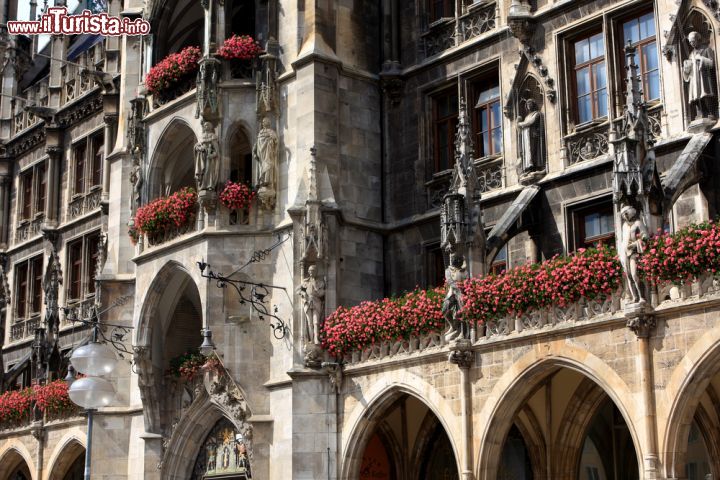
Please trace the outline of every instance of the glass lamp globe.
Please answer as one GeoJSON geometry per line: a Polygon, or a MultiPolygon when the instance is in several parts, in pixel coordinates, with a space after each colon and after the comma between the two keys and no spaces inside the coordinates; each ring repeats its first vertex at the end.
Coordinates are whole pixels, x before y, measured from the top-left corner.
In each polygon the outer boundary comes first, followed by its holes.
{"type": "Polygon", "coordinates": [[[69,397],[72,402],[86,409],[95,409],[108,406],[114,398],[116,393],[112,383],[108,380],[98,377],[84,377],[75,380],[68,390],[69,397]]]}
{"type": "Polygon", "coordinates": [[[117,363],[117,358],[115,353],[109,346],[99,343],[91,342],[74,350],[70,359],[72,365],[78,373],[84,374],[90,376],[101,376],[106,375],[113,371],[117,363]]]}

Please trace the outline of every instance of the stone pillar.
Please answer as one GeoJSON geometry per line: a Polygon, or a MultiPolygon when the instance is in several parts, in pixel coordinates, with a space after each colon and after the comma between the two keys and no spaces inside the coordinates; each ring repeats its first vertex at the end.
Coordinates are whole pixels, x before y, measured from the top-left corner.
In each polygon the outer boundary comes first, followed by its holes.
{"type": "Polygon", "coordinates": [[[460,397],[462,421],[462,431],[461,440],[462,444],[460,449],[462,472],[462,480],[474,480],[473,457],[472,411],[472,390],[469,373],[470,369],[474,365],[475,355],[471,349],[472,343],[468,340],[459,340],[450,346],[449,362],[455,364],[459,367],[461,379],[460,392],[460,397]]]}
{"type": "Polygon", "coordinates": [[[49,156],[46,177],[46,193],[45,216],[45,227],[52,229],[56,228],[60,222],[59,207],[59,197],[61,193],[60,176],[60,161],[62,154],[62,146],[57,144],[50,144],[49,139],[50,135],[48,133],[48,142],[46,142],[46,152],[49,156]]]}
{"type": "Polygon", "coordinates": [[[644,425],[644,432],[645,454],[643,460],[643,470],[640,477],[649,480],[658,479],[658,464],[659,458],[657,444],[657,421],[653,373],[652,349],[650,343],[650,337],[656,326],[656,322],[650,308],[642,304],[631,304],[625,306],[625,315],[628,327],[637,334],[639,360],[637,364],[639,371],[640,384],[642,392],[642,406],[644,425]]]}
{"type": "Polygon", "coordinates": [[[109,203],[110,179],[110,155],[113,149],[114,144],[113,140],[117,131],[118,113],[118,95],[114,94],[103,94],[104,119],[103,174],[102,182],[103,188],[101,202],[106,207],[109,203]]]}

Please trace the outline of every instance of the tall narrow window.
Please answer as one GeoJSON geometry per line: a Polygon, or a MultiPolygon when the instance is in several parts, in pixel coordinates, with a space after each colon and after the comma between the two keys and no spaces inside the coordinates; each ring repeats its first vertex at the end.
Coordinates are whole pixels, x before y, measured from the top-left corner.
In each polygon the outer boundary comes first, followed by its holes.
{"type": "Polygon", "coordinates": [[[86,143],[83,141],[75,146],[73,155],[74,159],[74,183],[73,194],[81,194],[85,192],[85,169],[86,147],[86,143]]]}
{"type": "Polygon", "coordinates": [[[102,185],[103,166],[104,156],[104,144],[103,135],[96,135],[91,139],[92,167],[91,178],[92,182],[91,186],[97,186],[102,185]]]}
{"type": "Polygon", "coordinates": [[[624,45],[629,43],[637,49],[636,54],[636,61],[639,67],[639,74],[643,91],[643,96],[646,101],[652,101],[660,99],[660,84],[659,67],[654,14],[651,12],[623,23],[624,45]]]}
{"type": "Polygon", "coordinates": [[[43,256],[38,256],[32,259],[30,264],[31,268],[32,283],[31,290],[31,313],[35,314],[39,314],[41,311],[43,300],[43,291],[42,287],[43,273],[43,256]]]}
{"type": "Polygon", "coordinates": [[[45,210],[46,195],[47,183],[47,170],[46,165],[43,161],[35,170],[38,176],[37,183],[37,193],[35,197],[35,212],[44,212],[45,210]]]}
{"type": "Polygon", "coordinates": [[[458,120],[458,97],[453,88],[453,91],[446,92],[433,98],[433,118],[435,171],[438,172],[446,170],[452,167],[454,163],[454,138],[458,120]]]}
{"type": "Polygon", "coordinates": [[[502,153],[502,119],[500,103],[500,89],[497,79],[481,82],[474,86],[474,91],[478,92],[475,101],[475,118],[473,124],[476,135],[476,139],[475,143],[477,156],[481,158],[502,153]]]}
{"type": "Polygon", "coordinates": [[[613,209],[612,203],[604,202],[579,209],[573,212],[575,231],[575,248],[588,248],[602,244],[611,246],[615,246],[615,231],[613,209]]]}
{"type": "Polygon", "coordinates": [[[67,248],[68,262],[68,276],[67,301],[72,302],[79,301],[96,292],[95,283],[99,249],[99,233],[91,233],[68,244],[67,248]]]}
{"type": "Polygon", "coordinates": [[[28,286],[28,262],[24,262],[17,266],[15,271],[16,279],[16,319],[23,319],[27,317],[28,298],[27,294],[28,286]]]}
{"type": "Polygon", "coordinates": [[[32,197],[33,175],[33,170],[31,169],[21,175],[21,181],[22,194],[21,203],[21,219],[23,220],[30,219],[32,212],[32,197]]]}
{"type": "Polygon", "coordinates": [[[603,33],[601,32],[574,43],[574,55],[575,61],[574,65],[576,94],[577,94],[576,115],[577,123],[581,124],[607,116],[608,103],[607,76],[603,33]]]}
{"type": "Polygon", "coordinates": [[[81,298],[82,286],[82,240],[78,240],[68,245],[68,256],[69,278],[68,300],[77,300],[81,298]]]}

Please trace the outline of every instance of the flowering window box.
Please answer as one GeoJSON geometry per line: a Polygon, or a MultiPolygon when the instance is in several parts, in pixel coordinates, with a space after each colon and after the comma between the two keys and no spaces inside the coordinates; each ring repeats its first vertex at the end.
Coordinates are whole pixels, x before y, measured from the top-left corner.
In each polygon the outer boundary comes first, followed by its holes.
{"type": "Polygon", "coordinates": [[[240,182],[227,181],[219,197],[221,204],[230,211],[230,224],[243,224],[247,223],[248,211],[257,196],[257,192],[250,185],[240,182]]]}
{"type": "Polygon", "coordinates": [[[162,105],[192,90],[195,84],[195,77],[202,55],[200,49],[195,46],[190,46],[177,53],[170,54],[150,69],[145,79],[145,84],[148,91],[153,97],[155,103],[162,105]]]}
{"type": "Polygon", "coordinates": [[[150,245],[156,245],[167,241],[192,230],[197,215],[198,205],[198,197],[196,191],[192,188],[187,187],[167,197],[161,197],[139,208],[132,222],[133,226],[128,232],[131,238],[136,240],[141,234],[146,237],[150,245]]]}
{"type": "Polygon", "coordinates": [[[255,65],[255,60],[261,53],[262,49],[257,41],[248,35],[241,35],[233,34],[230,38],[226,39],[219,48],[216,55],[225,62],[231,78],[252,78],[255,65]]]}

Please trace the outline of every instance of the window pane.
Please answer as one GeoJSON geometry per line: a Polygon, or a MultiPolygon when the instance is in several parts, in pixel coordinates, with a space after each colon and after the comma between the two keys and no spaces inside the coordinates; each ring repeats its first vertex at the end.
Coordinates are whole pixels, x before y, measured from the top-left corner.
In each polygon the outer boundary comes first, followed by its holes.
{"type": "Polygon", "coordinates": [[[501,125],[501,121],[500,102],[494,102],[491,106],[491,127],[493,128],[497,127],[501,125]]]}
{"type": "Polygon", "coordinates": [[[98,259],[99,237],[98,235],[94,235],[87,238],[86,243],[88,264],[86,276],[88,280],[87,291],[90,294],[95,293],[95,284],[97,263],[98,259]]]}
{"type": "Polygon", "coordinates": [[[591,100],[590,95],[586,95],[578,98],[578,116],[579,123],[584,123],[592,120],[591,100]]]}
{"type": "Polygon", "coordinates": [[[80,193],[84,193],[85,173],[85,161],[86,149],[85,144],[81,144],[76,147],[74,154],[75,166],[74,172],[75,174],[75,179],[74,192],[72,192],[76,194],[80,193]]]}
{"type": "Polygon", "coordinates": [[[644,62],[644,67],[646,71],[658,69],[658,65],[657,44],[653,42],[643,46],[642,51],[643,58],[644,62]]]}
{"type": "Polygon", "coordinates": [[[497,128],[492,131],[492,148],[493,146],[492,154],[502,153],[502,133],[500,128],[497,128]]]}
{"type": "Polygon", "coordinates": [[[33,179],[32,170],[22,176],[22,210],[21,214],[23,219],[29,219],[31,214],[32,200],[32,187],[33,179]]]}
{"type": "Polygon", "coordinates": [[[627,22],[623,25],[624,40],[623,45],[626,45],[629,41],[634,44],[640,40],[640,27],[637,19],[634,19],[627,22]]]}
{"type": "Polygon", "coordinates": [[[489,132],[483,132],[482,135],[482,150],[480,153],[481,158],[490,154],[490,137],[489,132]]]}
{"type": "Polygon", "coordinates": [[[592,59],[604,56],[604,40],[602,32],[593,36],[589,38],[590,48],[590,58],[592,59]]]}
{"type": "Polygon", "coordinates": [[[578,65],[589,61],[590,57],[590,48],[589,44],[588,39],[584,39],[575,43],[575,64],[578,65]]]}
{"type": "Polygon", "coordinates": [[[38,191],[36,197],[36,203],[35,212],[44,212],[45,210],[46,191],[47,173],[46,165],[44,163],[38,167],[37,170],[40,177],[38,184],[38,191]]]}
{"type": "Polygon", "coordinates": [[[655,36],[656,31],[655,30],[654,14],[652,12],[640,17],[639,22],[640,40],[655,36]]]}
{"type": "Polygon", "coordinates": [[[27,298],[28,266],[28,262],[24,262],[16,267],[15,274],[16,272],[16,314],[17,318],[26,318],[27,298]]]}
{"type": "Polygon", "coordinates": [[[102,174],[104,150],[103,139],[103,135],[97,135],[92,140],[92,186],[101,185],[102,181],[102,174]]]}
{"type": "Polygon", "coordinates": [[[655,71],[651,72],[646,76],[645,87],[647,91],[645,94],[645,100],[655,100],[660,98],[659,73],[656,69],[655,71]]]}
{"type": "Polygon", "coordinates": [[[577,94],[580,96],[590,93],[591,88],[590,75],[590,70],[588,67],[581,69],[576,72],[577,90],[577,94]]]}
{"type": "Polygon", "coordinates": [[[599,118],[607,116],[608,100],[607,89],[602,89],[594,94],[597,114],[597,118],[599,118]]]}
{"type": "Polygon", "coordinates": [[[593,74],[595,78],[595,89],[598,90],[607,87],[607,77],[605,63],[604,61],[593,66],[593,74]]]}
{"type": "Polygon", "coordinates": [[[69,299],[79,299],[81,295],[82,269],[82,241],[76,241],[69,246],[68,259],[69,267],[70,265],[69,276],[70,284],[68,293],[69,299]]]}
{"type": "Polygon", "coordinates": [[[482,91],[481,92],[477,103],[487,103],[494,99],[499,98],[500,94],[499,85],[495,85],[482,91]]]}
{"type": "Polygon", "coordinates": [[[41,311],[43,296],[42,284],[43,276],[43,257],[40,256],[33,259],[32,264],[32,275],[33,277],[31,309],[32,313],[38,313],[41,311]]]}
{"type": "Polygon", "coordinates": [[[483,107],[478,110],[478,112],[480,123],[480,130],[483,132],[487,131],[491,128],[490,127],[488,123],[488,109],[487,107],[483,107]]]}

